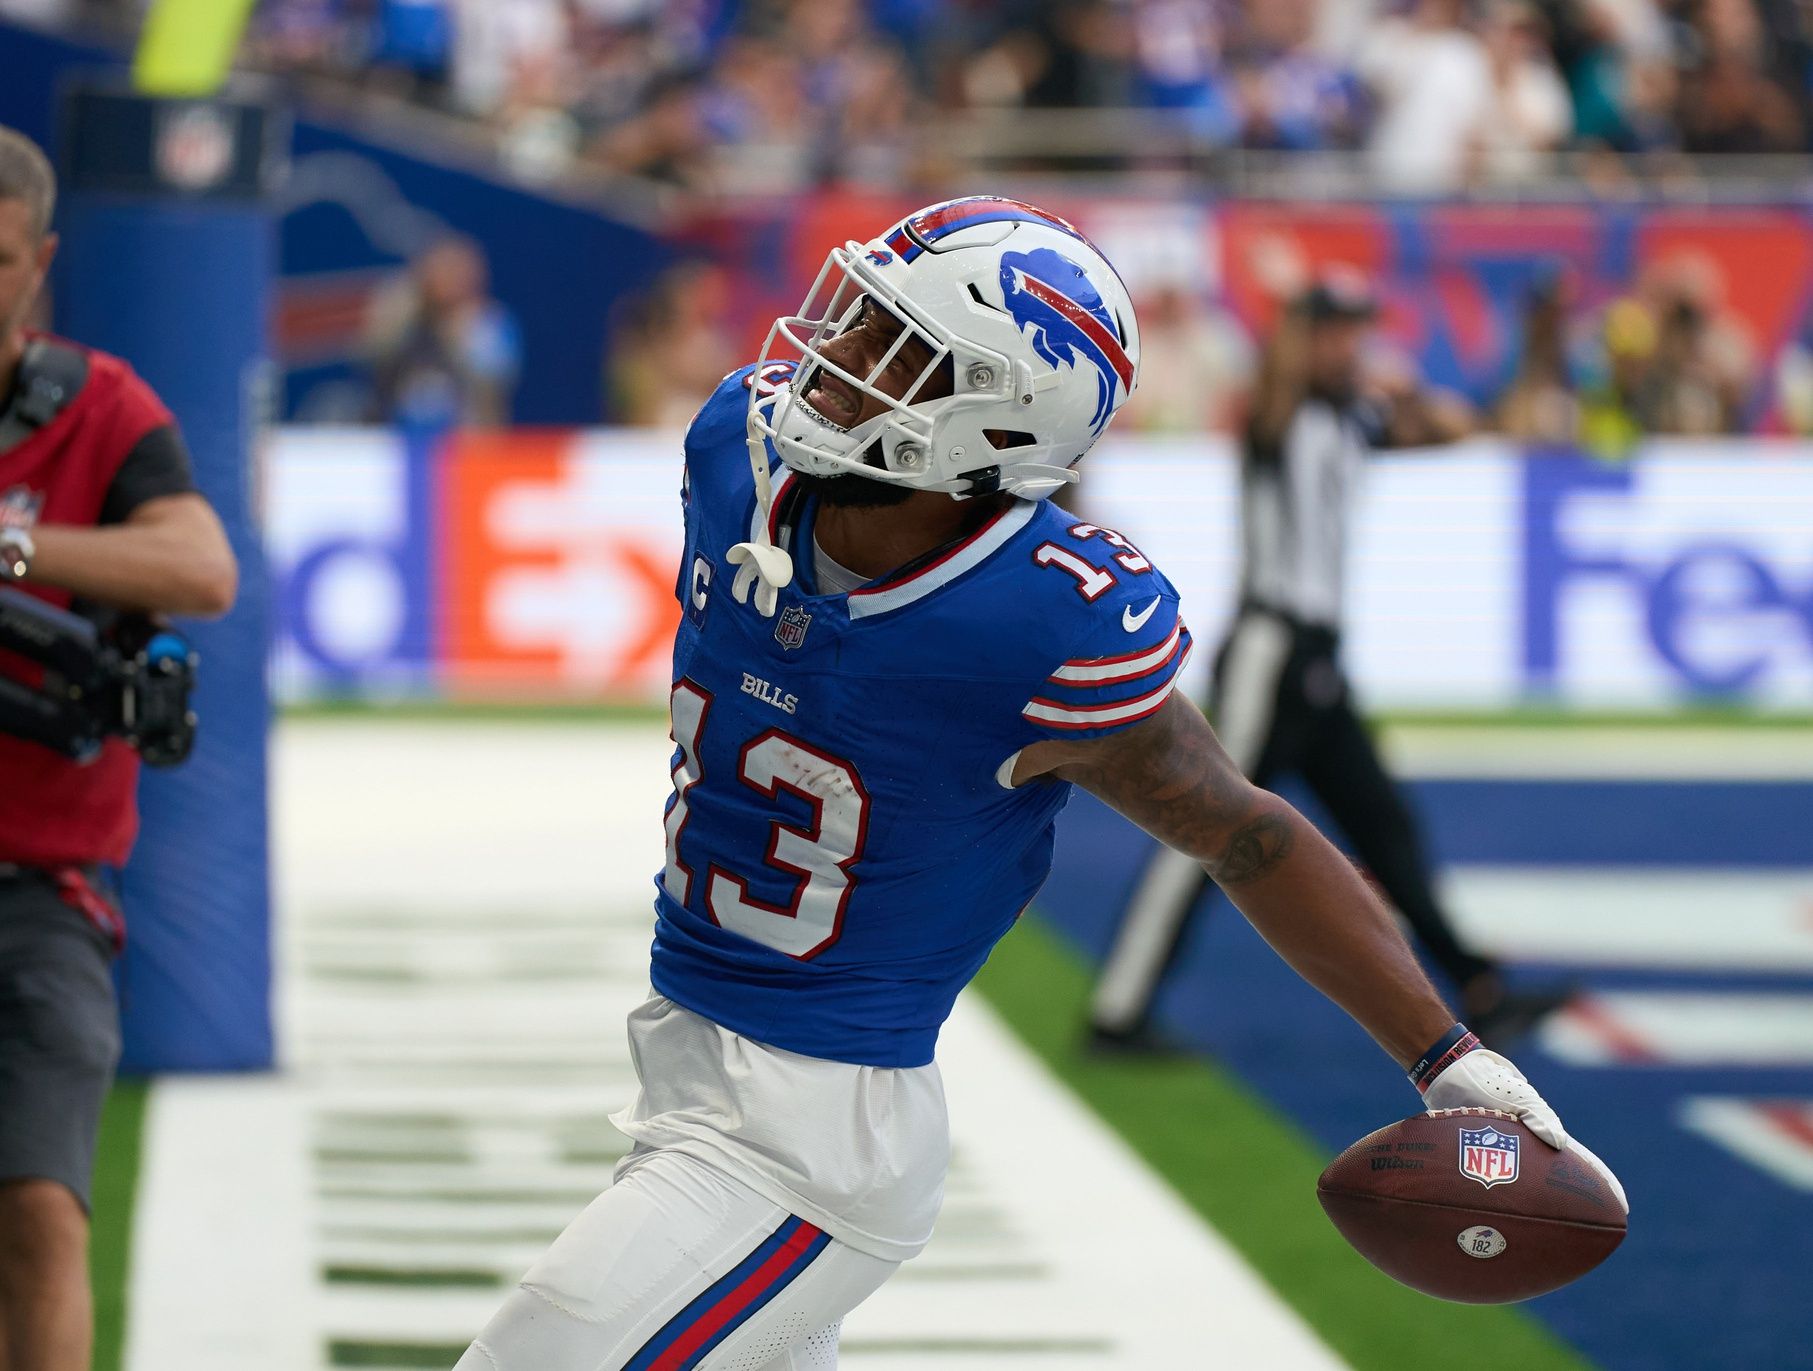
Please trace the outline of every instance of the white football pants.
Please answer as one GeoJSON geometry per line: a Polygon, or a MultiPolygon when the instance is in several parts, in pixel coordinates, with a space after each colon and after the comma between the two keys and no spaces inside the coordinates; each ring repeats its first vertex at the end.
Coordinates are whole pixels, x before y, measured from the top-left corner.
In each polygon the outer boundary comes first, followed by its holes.
{"type": "Polygon", "coordinates": [[[822,1371],[836,1366],[840,1320],[882,1284],[900,1265],[850,1248],[705,1163],[670,1151],[642,1156],[576,1219],[525,1277],[458,1363],[454,1371],[822,1371]]]}

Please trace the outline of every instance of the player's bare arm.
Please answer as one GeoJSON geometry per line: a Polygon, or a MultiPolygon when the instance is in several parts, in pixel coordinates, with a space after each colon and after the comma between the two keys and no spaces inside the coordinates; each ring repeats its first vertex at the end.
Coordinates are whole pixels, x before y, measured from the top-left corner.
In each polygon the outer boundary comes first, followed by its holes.
{"type": "Polygon", "coordinates": [[[1402,384],[1388,388],[1383,395],[1385,420],[1379,446],[1388,449],[1431,447],[1459,442],[1477,430],[1477,417],[1471,405],[1462,397],[1451,391],[1426,385],[1415,377],[1405,377],[1402,384]]]}
{"type": "Polygon", "coordinates": [[[224,615],[233,605],[237,589],[237,565],[220,519],[200,494],[184,493],[155,498],[138,507],[121,524],[103,527],[41,525],[33,531],[35,554],[31,563],[30,580],[67,589],[79,596],[122,609],[210,618],[224,615]]]}
{"type": "Polygon", "coordinates": [[[1174,693],[1154,717],[1121,733],[1086,741],[1037,743],[1023,752],[1014,774],[1016,785],[1043,775],[1071,782],[1089,791],[1160,840],[1200,861],[1262,935],[1295,970],[1354,1017],[1399,1064],[1408,1068],[1455,1020],[1431,986],[1392,919],[1348,860],[1286,801],[1249,783],[1228,756],[1195,703],[1174,693]]]}
{"type": "Polygon", "coordinates": [[[1281,442],[1309,384],[1310,319],[1307,310],[1299,305],[1288,306],[1264,347],[1248,413],[1248,432],[1255,443],[1266,447],[1281,442]]]}
{"type": "Polygon", "coordinates": [[[1604,1166],[1565,1131],[1559,1118],[1507,1059],[1478,1045],[1436,994],[1392,918],[1351,864],[1287,802],[1250,784],[1227,755],[1197,706],[1175,693],[1151,719],[1115,735],[1076,742],[1041,741],[1022,751],[1011,778],[1017,786],[1045,777],[1082,786],[1160,840],[1200,861],[1263,937],[1301,976],[1349,1013],[1411,1076],[1431,1109],[1482,1105],[1510,1109],[1553,1147],[1571,1147],[1605,1175],[1622,1200],[1622,1189],[1604,1166]]]}

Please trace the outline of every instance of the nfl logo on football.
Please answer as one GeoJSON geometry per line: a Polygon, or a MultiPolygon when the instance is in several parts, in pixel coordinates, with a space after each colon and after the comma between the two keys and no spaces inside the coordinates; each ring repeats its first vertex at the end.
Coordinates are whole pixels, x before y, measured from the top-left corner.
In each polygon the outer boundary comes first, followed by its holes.
{"type": "Polygon", "coordinates": [[[1460,1170],[1463,1175],[1475,1180],[1488,1189],[1498,1184],[1515,1182],[1518,1175],[1519,1140],[1517,1136],[1502,1133],[1492,1125],[1478,1130],[1461,1129],[1459,1133],[1460,1170]]]}
{"type": "Polygon", "coordinates": [[[798,649],[803,643],[813,615],[794,605],[782,610],[775,631],[775,638],[785,650],[798,649]]]}

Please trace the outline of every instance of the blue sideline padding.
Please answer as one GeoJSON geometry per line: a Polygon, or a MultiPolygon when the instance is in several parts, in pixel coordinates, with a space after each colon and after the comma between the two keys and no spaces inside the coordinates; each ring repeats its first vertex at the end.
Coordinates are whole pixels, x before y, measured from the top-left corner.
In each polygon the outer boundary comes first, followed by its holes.
{"type": "Polygon", "coordinates": [[[267,1069],[273,1062],[266,760],[269,719],[264,670],[269,630],[262,553],[248,489],[254,436],[268,383],[265,330],[274,239],[265,200],[274,166],[272,116],[259,105],[228,101],[159,102],[92,85],[73,89],[66,107],[63,236],[56,286],[59,331],[128,360],[173,409],[191,450],[197,482],[226,523],[242,571],[238,606],[220,623],[182,625],[200,652],[200,738],[191,760],[175,770],[146,773],[141,788],[143,831],[122,883],[130,936],[119,974],[128,1072],[267,1069]]]}

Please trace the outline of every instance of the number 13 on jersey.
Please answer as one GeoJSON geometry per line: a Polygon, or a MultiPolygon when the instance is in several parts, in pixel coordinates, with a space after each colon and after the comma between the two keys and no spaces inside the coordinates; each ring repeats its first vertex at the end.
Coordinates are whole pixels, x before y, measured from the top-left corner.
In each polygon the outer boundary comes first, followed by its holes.
{"type": "Polygon", "coordinates": [[[786,790],[806,803],[809,813],[805,826],[795,826],[778,817],[749,818],[749,833],[713,833],[713,852],[699,852],[687,833],[696,787],[725,785],[730,778],[706,775],[699,756],[712,707],[712,694],[687,678],[673,688],[671,700],[672,734],[677,750],[673,771],[674,794],[665,814],[667,860],[662,883],[669,897],[690,909],[701,862],[704,912],[716,924],[798,960],[812,959],[837,941],[854,884],[852,869],[864,853],[871,800],[853,766],[780,729],[768,728],[745,741],[739,750],[735,782],[772,803],[786,790]],[[747,861],[760,851],[759,862],[791,883],[791,897],[784,906],[760,900],[750,892],[750,876],[730,869],[740,855],[747,861]]]}

